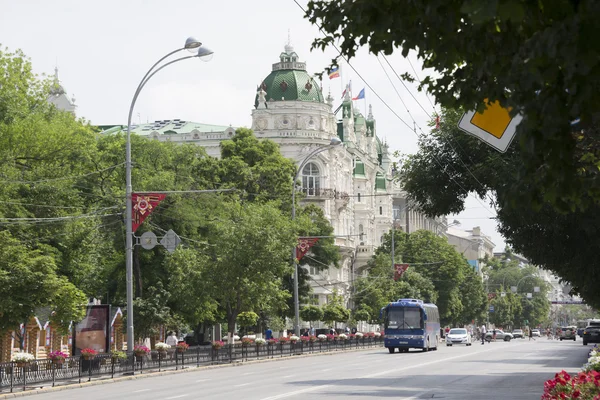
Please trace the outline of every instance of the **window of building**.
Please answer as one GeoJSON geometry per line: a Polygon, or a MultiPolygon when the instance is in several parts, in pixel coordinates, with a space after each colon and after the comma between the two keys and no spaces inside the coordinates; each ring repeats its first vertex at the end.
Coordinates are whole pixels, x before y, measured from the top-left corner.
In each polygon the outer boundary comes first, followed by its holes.
{"type": "Polygon", "coordinates": [[[309,274],[312,275],[318,275],[319,273],[319,272],[316,267],[312,266],[309,266],[309,274]]]}
{"type": "Polygon", "coordinates": [[[311,294],[310,297],[310,304],[315,305],[319,305],[319,295],[315,294],[311,294]]]}
{"type": "Polygon", "coordinates": [[[381,205],[379,208],[379,214],[382,215],[383,213],[383,209],[381,205]]]}
{"type": "Polygon", "coordinates": [[[358,230],[359,228],[359,239],[361,242],[365,240],[364,237],[363,225],[361,224],[360,223],[358,230]]]}
{"type": "Polygon", "coordinates": [[[314,163],[310,162],[303,168],[302,173],[302,183],[303,191],[309,196],[314,196],[319,194],[320,190],[320,174],[318,166],[314,163]]]}
{"type": "Polygon", "coordinates": [[[357,202],[361,202],[361,195],[362,194],[358,193],[357,198],[357,202]]]}

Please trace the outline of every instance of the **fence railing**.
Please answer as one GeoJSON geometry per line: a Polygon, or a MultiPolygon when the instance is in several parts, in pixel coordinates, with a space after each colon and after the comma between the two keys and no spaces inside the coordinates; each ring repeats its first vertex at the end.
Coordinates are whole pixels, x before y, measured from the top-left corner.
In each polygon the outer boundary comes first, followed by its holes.
{"type": "Polygon", "coordinates": [[[262,345],[253,344],[245,346],[240,343],[225,345],[219,349],[215,349],[210,346],[200,346],[190,347],[186,352],[178,352],[175,348],[160,352],[155,350],[144,356],[138,356],[130,351],[125,359],[112,358],[110,354],[99,354],[90,359],[86,359],[80,356],[68,357],[60,364],[47,359],[20,363],[14,362],[0,363],[0,392],[11,392],[36,387],[75,383],[90,381],[94,378],[99,379],[113,378],[120,375],[128,375],[172,369],[180,369],[253,360],[279,358],[312,353],[340,351],[382,346],[383,338],[368,338],[328,341],[266,344],[262,345]]]}

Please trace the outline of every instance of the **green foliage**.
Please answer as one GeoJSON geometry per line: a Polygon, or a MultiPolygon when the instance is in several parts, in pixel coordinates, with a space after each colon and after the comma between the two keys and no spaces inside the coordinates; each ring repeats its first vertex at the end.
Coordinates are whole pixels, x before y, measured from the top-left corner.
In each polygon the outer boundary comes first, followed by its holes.
{"type": "Polygon", "coordinates": [[[170,295],[168,291],[164,289],[161,282],[157,282],[155,286],[150,286],[147,291],[147,296],[144,298],[136,298],[134,301],[134,329],[136,340],[157,336],[159,332],[158,328],[169,321],[171,310],[167,305],[170,295]]]}
{"type": "Polygon", "coordinates": [[[241,327],[245,327],[246,328],[251,327],[257,324],[259,318],[258,314],[255,313],[251,311],[245,311],[247,312],[242,312],[238,314],[237,318],[237,322],[241,327]]]}
{"type": "Polygon", "coordinates": [[[303,307],[300,311],[300,317],[305,321],[313,322],[322,320],[324,315],[323,309],[321,307],[314,305],[308,305],[303,307]]]}
{"type": "MultiPolygon", "coordinates": [[[[422,78],[420,87],[435,96],[436,102],[447,108],[484,109],[484,100],[497,101],[512,109],[513,115],[520,113],[525,117],[518,128],[519,154],[523,172],[518,180],[510,183],[516,187],[529,186],[529,190],[519,192],[528,204],[540,204],[547,200],[553,207],[565,210],[591,206],[600,199],[599,143],[597,139],[598,105],[600,101],[600,92],[594,89],[600,86],[600,51],[594,42],[598,32],[597,16],[600,12],[600,2],[593,0],[560,0],[538,1],[504,0],[496,1],[456,0],[432,0],[419,2],[320,0],[310,0],[305,17],[321,28],[326,37],[314,40],[313,47],[324,48],[335,43],[345,57],[352,58],[359,47],[367,45],[370,53],[390,55],[399,49],[404,57],[414,50],[429,72],[422,78]],[[572,134],[570,122],[581,117],[577,132],[572,134]]],[[[405,79],[416,79],[407,73],[405,79]]]]}
{"type": "Polygon", "coordinates": [[[352,314],[352,318],[356,321],[368,321],[372,318],[371,317],[368,311],[364,308],[362,308],[355,310],[352,314]]]}

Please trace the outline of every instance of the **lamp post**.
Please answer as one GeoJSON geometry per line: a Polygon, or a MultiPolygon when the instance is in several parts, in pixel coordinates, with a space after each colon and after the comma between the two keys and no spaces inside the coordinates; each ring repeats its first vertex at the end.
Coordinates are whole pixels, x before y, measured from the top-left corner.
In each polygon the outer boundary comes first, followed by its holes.
{"type": "MultiPolygon", "coordinates": [[[[302,170],[306,164],[312,157],[333,147],[342,144],[342,141],[337,137],[332,137],[328,146],[318,148],[309,153],[300,164],[296,174],[294,178],[292,190],[292,221],[295,221],[296,212],[295,201],[296,187],[296,183],[302,170]]],[[[294,245],[292,256],[293,256],[292,260],[294,264],[294,298],[295,320],[295,335],[300,336],[300,326],[299,305],[298,282],[298,271],[297,250],[297,246],[294,245]]]]}
{"type": "Polygon", "coordinates": [[[131,171],[132,167],[131,156],[131,142],[130,138],[131,130],[131,123],[134,106],[140,92],[147,82],[159,71],[167,66],[179,61],[196,57],[206,57],[212,55],[212,51],[202,46],[202,43],[193,37],[189,37],[186,41],[184,46],[167,54],[156,62],[146,73],[139,84],[133,97],[129,110],[126,135],[126,239],[126,279],[127,301],[127,350],[132,352],[134,345],[133,304],[133,255],[132,204],[132,194],[131,171]],[[186,50],[197,53],[194,55],[183,57],[170,61],[157,68],[156,67],[163,61],[174,54],[182,50],[186,50]]]}

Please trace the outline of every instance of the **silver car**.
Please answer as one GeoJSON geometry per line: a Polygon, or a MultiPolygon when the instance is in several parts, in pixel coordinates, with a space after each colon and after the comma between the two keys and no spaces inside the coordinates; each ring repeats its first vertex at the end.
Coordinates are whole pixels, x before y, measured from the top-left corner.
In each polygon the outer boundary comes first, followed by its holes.
{"type": "Polygon", "coordinates": [[[507,342],[513,339],[513,335],[511,333],[505,332],[499,329],[490,329],[486,334],[486,340],[489,340],[493,338],[493,334],[495,331],[496,335],[496,340],[500,340],[507,341],[507,342]]]}

